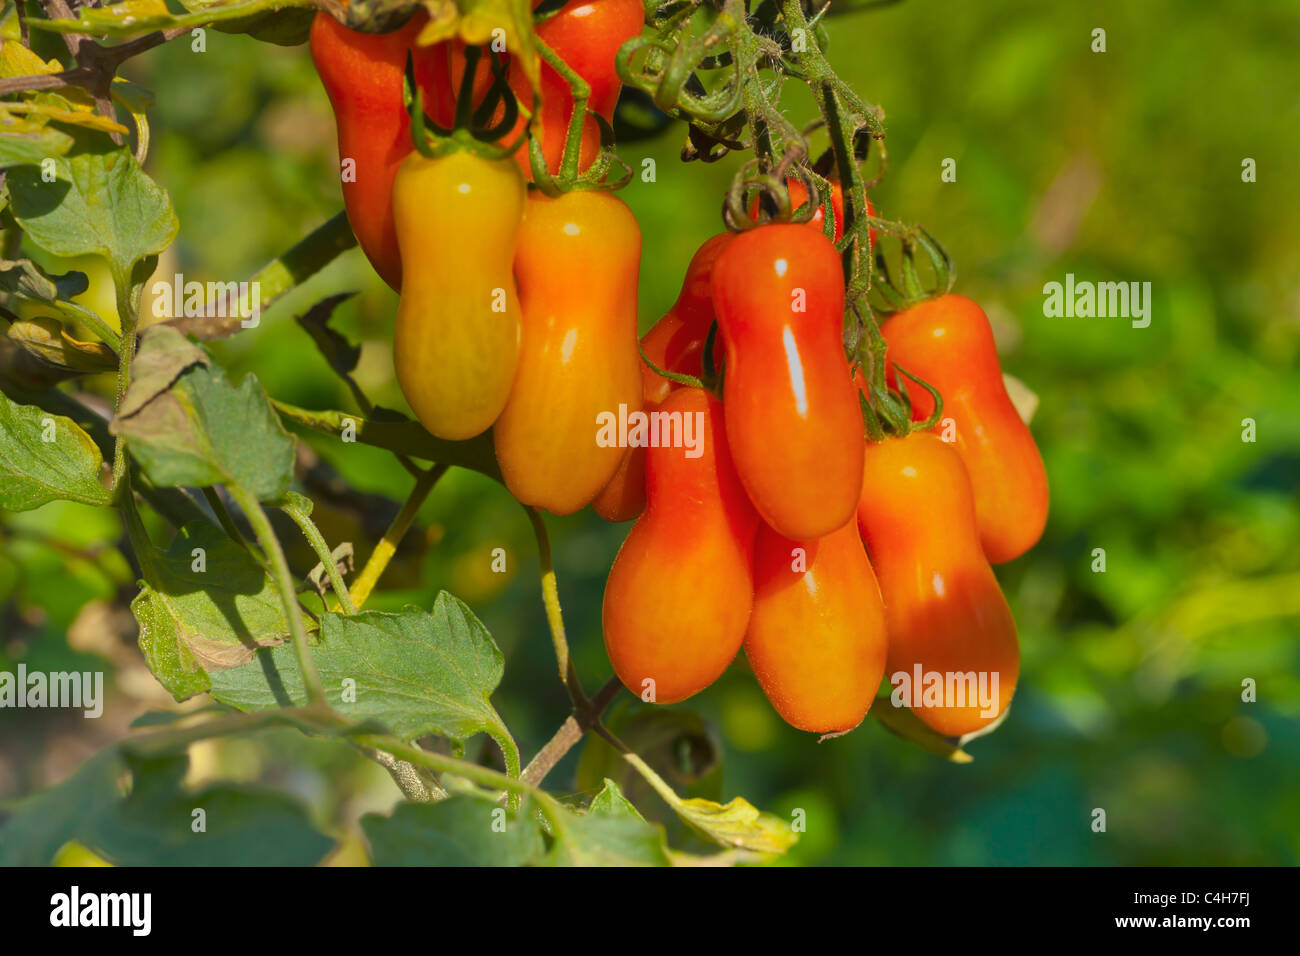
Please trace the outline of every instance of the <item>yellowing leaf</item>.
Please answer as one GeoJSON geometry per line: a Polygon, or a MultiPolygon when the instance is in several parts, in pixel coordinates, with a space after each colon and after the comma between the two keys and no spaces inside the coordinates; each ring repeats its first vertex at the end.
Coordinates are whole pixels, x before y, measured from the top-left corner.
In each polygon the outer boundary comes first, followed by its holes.
{"type": "Polygon", "coordinates": [[[724,805],[703,798],[681,799],[664,780],[636,754],[628,753],[623,756],[687,824],[701,836],[725,847],[761,854],[782,854],[799,839],[788,823],[779,817],[758,810],[744,798],[736,797],[724,805]]]}
{"type": "Polygon", "coordinates": [[[8,78],[22,76],[52,74],[60,71],[64,68],[57,59],[43,60],[33,51],[14,40],[0,40],[0,78],[8,78]]]}
{"type": "Polygon", "coordinates": [[[65,373],[78,374],[102,372],[116,369],[118,365],[117,355],[103,343],[80,341],[68,335],[59,321],[50,317],[37,317],[14,322],[8,330],[8,337],[39,357],[46,363],[65,373]]]}
{"type": "Polygon", "coordinates": [[[422,46],[456,37],[470,45],[487,45],[498,39],[504,41],[505,49],[520,66],[534,91],[540,90],[540,61],[536,48],[529,0],[425,0],[424,6],[429,15],[429,22],[421,31],[415,43],[422,46]]]}
{"type": "Polygon", "coordinates": [[[680,801],[674,808],[686,822],[699,832],[721,845],[758,853],[777,854],[783,853],[799,839],[788,823],[780,818],[760,811],[743,798],[735,797],[725,805],[699,798],[680,801]]]}
{"type": "Polygon", "coordinates": [[[6,104],[7,111],[11,113],[31,113],[43,115],[50,120],[62,123],[105,132],[116,132],[124,134],[129,132],[127,128],[114,120],[96,113],[88,107],[84,109],[65,109],[46,103],[24,103],[22,104],[6,104]]]}

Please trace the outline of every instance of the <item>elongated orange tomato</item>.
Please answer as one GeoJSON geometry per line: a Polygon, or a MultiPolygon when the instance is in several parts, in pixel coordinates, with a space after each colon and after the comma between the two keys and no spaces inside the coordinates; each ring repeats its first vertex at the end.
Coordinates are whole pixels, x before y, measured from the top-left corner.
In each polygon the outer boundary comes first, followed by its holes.
{"type": "Polygon", "coordinates": [[[394,358],[398,381],[417,418],[433,435],[450,440],[468,439],[487,429],[504,409],[515,373],[520,344],[520,307],[511,270],[517,230],[523,213],[525,185],[516,165],[511,160],[488,160],[464,151],[433,159],[414,152],[397,173],[392,198],[396,230],[404,260],[421,264],[405,276],[395,323],[394,358]]]}
{"type": "Polygon", "coordinates": [[[716,399],[696,387],[675,390],[656,411],[676,422],[682,442],[649,448],[647,455],[647,507],[625,540],[613,564],[605,587],[602,615],[605,645],[615,671],[627,688],[644,700],[667,704],[686,699],[715,681],[732,661],[743,642],[753,599],[753,542],[758,519],[739,482],[729,456],[722,412],[716,399]]]}
{"type": "Polygon", "coordinates": [[[959,736],[985,727],[1000,715],[1012,699],[1019,672],[1019,648],[1013,617],[979,542],[973,500],[965,467],[955,449],[930,432],[918,432],[868,445],[858,521],[884,600],[888,633],[887,671],[895,693],[929,726],[947,736],[959,736]]]}
{"type": "Polygon", "coordinates": [[[763,519],[781,534],[801,541],[819,537],[843,526],[853,514],[860,493],[864,431],[859,401],[842,344],[844,288],[839,255],[830,241],[806,225],[776,224],[757,227],[735,236],[719,257],[713,273],[714,302],[726,349],[724,403],[730,446],[743,485],[763,519]]]}
{"type": "MultiPolygon", "coordinates": [[[[891,375],[895,364],[937,388],[943,400],[943,417],[952,419],[953,441],[969,472],[983,549],[991,564],[1004,563],[1021,555],[1038,541],[1046,524],[1049,505],[1048,482],[1044,464],[1031,432],[1020,417],[1007,392],[988,319],[980,307],[967,297],[950,294],[922,303],[892,317],[882,325],[891,375]]],[[[931,416],[934,402],[929,393],[906,379],[913,402],[914,418],[919,422],[931,416]]],[[[942,436],[947,425],[941,421],[935,428],[942,436]]]]}
{"type": "Polygon", "coordinates": [[[799,543],[783,537],[765,525],[760,526],[755,545],[755,596],[744,651],[766,696],[781,716],[798,729],[819,733],[844,732],[858,726],[870,708],[885,669],[886,643],[885,613],[877,582],[863,547],[855,518],[843,527],[815,541],[799,543]]]}
{"type": "Polygon", "coordinates": [[[607,191],[574,191],[553,199],[537,193],[528,199],[515,257],[515,275],[523,312],[523,338],[518,367],[508,402],[493,430],[496,453],[507,488],[520,502],[567,515],[587,505],[610,480],[628,451],[599,426],[640,410],[642,386],[636,335],[637,282],[641,241],[635,217],[623,202],[607,191]]]}
{"type": "MultiPolygon", "coordinates": [[[[711,288],[712,270],[718,256],[733,236],[729,233],[722,233],[707,240],[694,255],[688,267],[679,297],[671,308],[641,339],[642,349],[654,364],[665,370],[698,377],[702,374],[702,350],[714,318],[711,288]]],[[[645,448],[635,447],[629,450],[614,476],[593,502],[593,508],[606,520],[618,522],[634,519],[645,506],[645,448]]],[[[679,384],[662,377],[642,361],[641,366],[644,410],[649,414],[679,384]]]]}

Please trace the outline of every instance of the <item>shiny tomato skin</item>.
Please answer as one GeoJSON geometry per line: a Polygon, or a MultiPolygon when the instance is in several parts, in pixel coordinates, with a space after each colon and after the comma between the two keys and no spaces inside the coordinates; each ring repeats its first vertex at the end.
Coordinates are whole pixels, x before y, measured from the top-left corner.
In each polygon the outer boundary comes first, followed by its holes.
{"type": "Polygon", "coordinates": [[[642,376],[637,344],[637,285],[641,248],[640,230],[630,208],[610,192],[574,191],[553,199],[536,192],[529,197],[516,248],[514,271],[522,309],[523,336],[518,366],[508,402],[493,429],[496,454],[506,486],[519,501],[564,516],[589,504],[611,479],[631,449],[598,442],[598,418],[605,413],[618,418],[621,405],[629,415],[641,409],[642,376]]]}
{"type": "Polygon", "coordinates": [[[608,575],[601,609],[605,643],[614,671],[633,694],[663,704],[679,702],[706,688],[726,670],[743,643],[753,599],[753,540],[759,521],[740,484],[728,454],[724,417],[716,399],[698,388],[683,388],[672,392],[657,410],[691,416],[701,426],[698,457],[689,457],[684,447],[651,447],[647,454],[647,507],[627,536],[608,575]]]}
{"type": "Polygon", "coordinates": [[[775,224],[756,227],[736,236],[718,258],[713,275],[714,302],[726,350],[724,403],[730,447],[741,481],[762,518],[782,535],[799,540],[817,538],[843,526],[854,512],[861,488],[864,430],[857,391],[842,344],[844,288],[839,255],[826,237],[801,225],[775,224]]]}
{"type": "MultiPolygon", "coordinates": [[[[984,550],[991,564],[1004,563],[1022,555],[1039,540],[1047,522],[1050,494],[1045,466],[1032,434],[1008,396],[988,319],[977,303],[963,296],[950,294],[923,302],[890,318],[882,325],[892,382],[896,383],[895,364],[937,388],[943,400],[943,418],[953,420],[951,429],[942,420],[934,429],[941,434],[951,430],[955,445],[967,468],[974,493],[977,518],[984,550]]],[[[904,376],[917,422],[927,419],[934,409],[930,393],[904,376]]]]}
{"type": "Polygon", "coordinates": [[[868,444],[858,521],[883,598],[888,632],[887,674],[893,684],[899,674],[932,673],[985,675],[988,689],[995,673],[999,687],[994,713],[984,713],[980,706],[944,700],[945,706],[912,706],[918,718],[937,731],[953,738],[979,730],[995,720],[1010,703],[1019,676],[1019,645],[1013,617],[979,541],[973,499],[965,467],[957,450],[930,432],[914,432],[904,437],[868,444]]]}
{"type": "Polygon", "coordinates": [[[350,174],[341,183],[346,213],[360,247],[380,276],[395,290],[400,290],[402,269],[390,198],[398,168],[413,150],[408,116],[403,101],[403,75],[409,52],[414,58],[417,80],[424,93],[426,111],[440,123],[450,123],[453,102],[447,69],[448,47],[444,44],[415,48],[413,44],[428,17],[420,10],[401,29],[383,34],[370,34],[352,30],[321,10],[313,20],[308,41],[314,63],[335,115],[339,157],[352,163],[350,174]]]}
{"type": "Polygon", "coordinates": [[[815,541],[797,542],[783,537],[764,524],[760,526],[755,545],[755,598],[745,642],[745,654],[766,696],[784,720],[796,728],[815,733],[840,733],[856,728],[871,707],[885,669],[887,641],[884,608],[877,583],[860,538],[856,517],[843,527],[815,541]]]}
{"type": "MultiPolygon", "coordinates": [[[[654,364],[665,370],[698,377],[702,374],[702,350],[714,318],[711,287],[713,264],[732,237],[732,233],[721,233],[710,238],[697,250],[688,267],[680,294],[672,307],[641,339],[641,348],[654,364]]],[[[641,513],[645,504],[645,448],[631,448],[614,476],[593,503],[593,508],[606,520],[615,522],[631,520],[641,513]]],[[[643,404],[648,414],[673,390],[683,386],[661,376],[642,361],[643,404]]],[[[715,361],[721,364],[721,343],[719,339],[715,345],[715,361]]]]}
{"type": "Polygon", "coordinates": [[[418,420],[435,436],[450,440],[468,439],[486,430],[498,418],[509,396],[519,356],[522,314],[512,273],[516,236],[524,212],[526,184],[510,160],[488,160],[465,151],[431,159],[413,152],[401,166],[395,180],[392,200],[399,243],[404,260],[421,264],[406,274],[395,322],[393,353],[398,382],[418,420]]]}

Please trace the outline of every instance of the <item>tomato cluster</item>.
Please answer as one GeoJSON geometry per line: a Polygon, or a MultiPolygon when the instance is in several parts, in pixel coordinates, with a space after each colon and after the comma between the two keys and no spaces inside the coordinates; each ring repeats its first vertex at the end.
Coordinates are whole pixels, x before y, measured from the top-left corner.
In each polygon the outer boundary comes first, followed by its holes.
{"type": "MultiPolygon", "coordinates": [[[[414,152],[403,92],[403,74],[409,55],[427,116],[437,124],[450,128],[455,116],[457,94],[467,66],[465,43],[455,40],[417,46],[417,39],[430,20],[421,7],[401,29],[374,35],[350,29],[323,11],[314,16],[309,39],[312,57],[335,114],[340,157],[349,165],[342,180],[345,208],[358,243],[380,276],[396,291],[402,286],[401,254],[391,198],[397,170],[414,152]]],[[[536,34],[589,85],[589,94],[580,147],[580,167],[592,163],[601,143],[597,115],[609,123],[622,86],[613,64],[620,45],[641,31],[645,11],[639,0],[583,0],[569,3],[536,26],[536,34]]],[[[535,130],[549,171],[557,171],[575,104],[568,84],[553,67],[542,63],[535,130]]],[[[534,93],[521,65],[506,55],[508,84],[520,103],[531,108],[534,93]]],[[[532,178],[527,144],[522,142],[513,155],[523,178],[532,178]]],[[[481,101],[492,76],[481,70],[473,76],[473,100],[481,101]]],[[[499,139],[503,145],[520,140],[526,121],[522,116],[499,139]]]]}
{"type": "MultiPolygon", "coordinates": [[[[606,520],[636,520],[609,572],[603,603],[604,640],[615,672],[631,691],[658,704],[684,700],[717,680],[741,649],[774,708],[794,727],[820,733],[845,732],[862,722],[885,676],[993,679],[993,703],[914,692],[909,705],[930,727],[954,737],[985,727],[1006,709],[1018,678],[1019,652],[1014,622],[990,565],[1022,555],[1042,535],[1048,504],[1046,475],[1034,441],[1006,394],[987,318],[973,301],[947,294],[898,311],[881,328],[889,387],[904,389],[896,368],[933,386],[944,402],[939,424],[870,442],[864,421],[865,379],[846,354],[843,330],[846,296],[841,253],[826,232],[822,206],[808,222],[771,222],[712,237],[694,255],[675,305],[637,344],[636,302],[641,236],[634,214],[609,191],[575,189],[553,197],[528,187],[528,150],[414,152],[401,89],[408,55],[430,119],[450,124],[471,54],[457,41],[415,47],[424,12],[393,34],[359,35],[320,13],[312,29],[312,52],[337,115],[340,155],[355,161],[355,178],[343,184],[346,209],[361,246],[379,273],[401,293],[394,339],[396,377],[420,423],[440,439],[468,439],[490,429],[504,484],[520,502],[564,516],[591,504],[606,520]]],[[[639,0],[586,0],[564,6],[536,30],[592,90],[581,136],[580,166],[591,162],[600,144],[596,116],[609,120],[618,94],[615,52],[642,24],[639,0]]],[[[532,136],[549,170],[558,168],[575,102],[568,83],[545,64],[532,136]]],[[[915,423],[937,418],[930,393],[911,388],[915,423]]],[[[499,109],[499,145],[514,144],[525,125],[499,109]]],[[[520,104],[533,96],[516,63],[507,63],[510,86],[520,104]]],[[[836,184],[827,204],[842,235],[844,199],[836,184]]],[[[792,206],[807,202],[809,187],[794,178],[787,183],[792,206]]],[[[486,97],[474,72],[465,86],[486,97]]]]}
{"type": "MultiPolygon", "coordinates": [[[[920,718],[943,735],[958,736],[983,728],[1002,715],[1014,691],[1020,662],[1015,624],[990,565],[1022,554],[1041,534],[1047,513],[1047,480],[1036,446],[1006,393],[987,319],[972,301],[952,294],[930,299],[894,315],[882,326],[891,383],[898,367],[933,384],[952,412],[933,427],[868,443],[860,406],[861,375],[852,372],[842,342],[844,287],[838,252],[817,224],[771,224],[709,239],[692,260],[677,304],[642,339],[646,357],[664,371],[699,376],[709,328],[716,320],[724,359],[722,400],[643,369],[645,408],[663,413],[698,411],[705,422],[703,454],[693,460],[673,446],[634,451],[594,506],[615,521],[640,515],[614,563],[606,586],[603,621],[607,651],[622,682],[645,699],[667,704],[691,696],[718,678],[741,649],[774,708],[794,727],[822,734],[848,731],[866,716],[885,674],[939,675],[944,687],[969,675],[993,692],[990,699],[923,694],[919,685],[908,703],[920,718]]],[[[930,393],[914,388],[916,422],[933,417],[930,393]]]]}

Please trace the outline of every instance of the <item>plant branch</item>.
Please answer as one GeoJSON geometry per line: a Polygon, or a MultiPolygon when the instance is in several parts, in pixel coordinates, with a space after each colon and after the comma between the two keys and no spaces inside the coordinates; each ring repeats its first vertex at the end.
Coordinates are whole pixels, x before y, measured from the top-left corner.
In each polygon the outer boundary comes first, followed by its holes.
{"type": "Polygon", "coordinates": [[[421,474],[401,510],[381,540],[374,549],[352,587],[350,597],[355,610],[362,607],[394,555],[398,545],[413,521],[418,511],[435,485],[448,469],[449,465],[439,464],[421,474]]]}
{"type": "Polygon", "coordinates": [[[335,560],[323,536],[306,511],[294,504],[286,503],[280,507],[297,525],[323,565],[332,587],[346,614],[351,615],[356,613],[356,608],[352,602],[349,591],[342,578],[335,560]]]}
{"type": "Polygon", "coordinates": [[[560,677],[570,695],[576,713],[586,712],[590,705],[571,661],[558,593],[557,580],[553,565],[549,539],[544,522],[537,510],[531,507],[525,506],[538,545],[541,570],[541,585],[543,601],[554,648],[560,677]]]}
{"type": "Polygon", "coordinates": [[[550,771],[582,738],[585,734],[597,724],[603,712],[622,687],[621,681],[615,676],[609,680],[594,697],[586,710],[570,715],[552,737],[526,766],[521,776],[522,781],[538,787],[550,771]]]}
{"type": "Polygon", "coordinates": [[[296,657],[308,696],[309,704],[325,705],[326,701],[321,681],[308,645],[302,610],[296,596],[296,591],[283,549],[275,534],[268,517],[255,496],[232,484],[226,488],[246,516],[262,549],[271,565],[274,580],[289,624],[296,657]]]}

